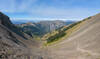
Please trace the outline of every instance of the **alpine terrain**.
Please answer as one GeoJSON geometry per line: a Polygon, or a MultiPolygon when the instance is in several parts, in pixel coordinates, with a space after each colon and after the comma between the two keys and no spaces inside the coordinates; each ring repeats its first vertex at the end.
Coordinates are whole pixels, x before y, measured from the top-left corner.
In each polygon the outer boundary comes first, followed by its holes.
{"type": "Polygon", "coordinates": [[[100,44],[100,14],[98,14],[94,16],[89,17],[80,21],[67,25],[62,25],[66,23],[60,21],[56,21],[56,24],[55,21],[51,23],[51,21],[43,22],[35,23],[31,23],[16,25],[12,24],[9,17],[0,12],[0,59],[100,59],[100,44]],[[41,35],[39,34],[43,34],[40,39],[34,38],[34,35],[30,34],[30,32],[36,35],[36,34],[41,35]]]}

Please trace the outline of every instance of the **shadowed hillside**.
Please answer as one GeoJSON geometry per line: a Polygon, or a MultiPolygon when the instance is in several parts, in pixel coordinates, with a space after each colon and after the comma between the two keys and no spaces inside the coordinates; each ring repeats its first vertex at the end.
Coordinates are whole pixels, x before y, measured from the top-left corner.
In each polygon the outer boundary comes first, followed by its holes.
{"type": "Polygon", "coordinates": [[[29,51],[32,51],[28,48],[31,48],[32,45],[37,46],[39,45],[37,44],[36,43],[34,40],[29,40],[30,37],[31,39],[31,37],[21,32],[20,31],[17,27],[13,25],[9,19],[9,17],[0,12],[0,59],[31,59],[35,58],[34,55],[33,56],[31,52],[29,51]]]}

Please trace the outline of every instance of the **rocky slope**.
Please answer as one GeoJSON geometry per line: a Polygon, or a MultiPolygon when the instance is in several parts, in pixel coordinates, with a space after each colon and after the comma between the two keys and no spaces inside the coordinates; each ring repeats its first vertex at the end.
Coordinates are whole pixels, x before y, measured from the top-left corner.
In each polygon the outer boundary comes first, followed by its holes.
{"type": "Polygon", "coordinates": [[[9,17],[0,12],[0,59],[29,59],[33,58],[31,55],[31,53],[29,47],[30,45],[31,47],[31,43],[34,43],[35,44],[33,40],[32,42],[27,39],[28,37],[29,39],[29,36],[24,34],[21,32],[20,32],[18,28],[13,25],[9,19],[9,17]]]}
{"type": "Polygon", "coordinates": [[[50,46],[48,46],[48,49],[47,49],[49,53],[51,59],[100,59],[100,44],[99,46],[100,40],[100,36],[99,38],[100,34],[100,14],[97,14],[97,15],[90,17],[86,19],[77,25],[73,26],[75,27],[69,28],[71,29],[70,32],[71,30],[70,34],[71,33],[68,37],[66,35],[63,37],[59,39],[64,39],[62,40],[61,41],[50,46]],[[72,29],[75,31],[71,31],[72,29]],[[76,30],[74,30],[75,28],[76,30]]]}
{"type": "Polygon", "coordinates": [[[9,17],[0,12],[0,23],[6,27],[7,28],[14,32],[20,36],[21,36],[26,39],[29,38],[27,36],[25,37],[24,33],[21,32],[20,29],[15,26],[14,27],[14,23],[13,25],[12,23],[9,19],[9,17]]]}

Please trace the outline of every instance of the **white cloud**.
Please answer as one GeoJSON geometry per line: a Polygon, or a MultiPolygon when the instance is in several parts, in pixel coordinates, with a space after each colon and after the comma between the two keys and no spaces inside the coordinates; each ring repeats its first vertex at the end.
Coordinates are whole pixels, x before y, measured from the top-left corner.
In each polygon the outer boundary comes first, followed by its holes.
{"type": "Polygon", "coordinates": [[[66,20],[68,19],[60,18],[11,18],[11,20],[66,20]]]}

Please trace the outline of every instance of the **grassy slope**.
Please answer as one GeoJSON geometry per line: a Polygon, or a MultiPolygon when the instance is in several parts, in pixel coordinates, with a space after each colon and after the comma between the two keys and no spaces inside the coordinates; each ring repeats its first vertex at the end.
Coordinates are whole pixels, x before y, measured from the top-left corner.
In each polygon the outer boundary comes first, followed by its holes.
{"type": "Polygon", "coordinates": [[[65,26],[62,28],[52,32],[45,35],[42,39],[45,40],[44,46],[45,45],[46,46],[54,44],[60,42],[65,39],[69,37],[73,31],[74,33],[78,28],[79,30],[80,26],[82,26],[85,22],[87,20],[91,18],[92,17],[89,17],[83,20],[72,24],[68,26],[65,26]],[[66,34],[62,36],[61,33],[65,33],[66,34]],[[52,38],[53,36],[53,40],[52,38]],[[62,32],[59,32],[60,31],[62,32]],[[58,36],[60,37],[57,37],[58,36]],[[51,41],[50,42],[50,40],[51,40],[51,41]],[[49,41],[49,42],[48,43],[48,41],[49,41]]]}

